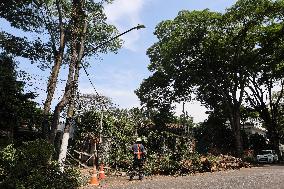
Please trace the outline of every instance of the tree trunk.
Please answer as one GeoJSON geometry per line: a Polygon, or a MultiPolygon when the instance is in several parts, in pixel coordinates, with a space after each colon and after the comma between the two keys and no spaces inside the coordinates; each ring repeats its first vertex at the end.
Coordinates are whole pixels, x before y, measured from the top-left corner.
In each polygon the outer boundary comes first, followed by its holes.
{"type": "Polygon", "coordinates": [[[56,87],[57,80],[61,65],[62,61],[62,57],[58,54],[56,58],[54,66],[53,66],[51,74],[48,81],[47,90],[47,97],[44,104],[44,115],[48,115],[48,114],[50,110],[51,103],[56,87]]]}
{"type": "Polygon", "coordinates": [[[278,154],[279,158],[280,156],[279,142],[280,143],[279,135],[275,127],[274,126],[272,133],[271,139],[272,149],[276,151],[275,152],[278,154]]]}
{"type": "Polygon", "coordinates": [[[60,3],[58,0],[56,2],[58,14],[59,16],[60,39],[59,44],[60,44],[58,49],[56,49],[56,43],[54,39],[54,37],[52,33],[50,33],[52,41],[53,49],[53,54],[55,58],[51,73],[48,81],[47,88],[47,97],[44,104],[44,109],[43,114],[44,112],[44,118],[42,126],[43,137],[46,139],[50,131],[48,113],[49,115],[51,104],[57,84],[58,76],[62,63],[64,52],[66,42],[65,41],[65,33],[63,24],[62,19],[62,15],[60,3]]]}
{"type": "MultiPolygon", "coordinates": [[[[72,58],[74,58],[75,62],[75,71],[73,81],[73,85],[71,89],[70,88],[71,93],[69,101],[69,104],[67,112],[66,124],[64,130],[64,134],[62,135],[68,137],[68,139],[65,138],[66,141],[62,142],[59,158],[60,167],[63,172],[64,170],[64,162],[66,158],[66,154],[68,146],[69,134],[69,133],[71,126],[71,120],[73,119],[74,113],[74,107],[75,97],[77,90],[78,80],[79,78],[80,64],[83,57],[84,49],[85,36],[87,29],[87,20],[85,20],[84,23],[82,33],[74,33],[81,36],[80,42],[78,44],[74,39],[73,43],[74,47],[79,47],[79,51],[77,54],[77,48],[72,48],[73,52],[72,53],[72,58]]],[[[77,5],[82,7],[82,4],[77,5]]]]}
{"type": "Polygon", "coordinates": [[[241,132],[240,116],[240,112],[239,108],[235,107],[231,116],[231,123],[234,136],[236,152],[236,156],[238,157],[242,157],[243,153],[243,148],[241,132]]]}
{"type": "Polygon", "coordinates": [[[74,61],[71,61],[70,66],[67,84],[66,85],[64,94],[61,101],[60,102],[55,109],[53,120],[52,131],[52,137],[51,139],[54,144],[54,140],[58,123],[59,123],[60,114],[63,109],[68,103],[69,101],[69,105],[67,113],[67,117],[65,125],[63,137],[60,150],[58,163],[59,161],[61,171],[63,172],[64,170],[64,164],[66,157],[69,138],[69,131],[71,123],[71,119],[73,115],[73,111],[72,113],[69,111],[70,107],[70,102],[72,101],[72,97],[75,90],[74,89],[75,87],[73,79],[74,71],[75,71],[74,64],[77,58],[77,54],[75,49],[73,52],[72,59],[74,61]]]}
{"type": "Polygon", "coordinates": [[[272,148],[272,150],[276,150],[275,151],[279,156],[280,154],[279,146],[280,140],[280,138],[276,128],[276,124],[273,119],[272,121],[271,119],[271,122],[266,122],[265,125],[266,123],[267,133],[267,137],[269,140],[270,148],[272,148]]]}
{"type": "Polygon", "coordinates": [[[67,154],[66,154],[68,146],[69,138],[70,134],[69,133],[71,126],[71,122],[73,123],[72,121],[74,113],[74,106],[75,96],[77,89],[77,84],[79,76],[79,66],[80,64],[78,60],[77,62],[73,84],[74,86],[70,89],[71,93],[69,101],[69,104],[67,112],[66,124],[65,125],[63,137],[59,157],[60,168],[63,173],[64,169],[64,164],[66,157],[67,154]]]}
{"type": "Polygon", "coordinates": [[[276,117],[272,117],[271,112],[267,107],[264,107],[261,111],[257,111],[260,113],[260,116],[264,121],[267,131],[267,137],[269,140],[269,144],[270,144],[272,149],[275,150],[278,155],[280,155],[279,144],[280,141],[279,136],[277,129],[277,122],[276,117]]]}
{"type": "Polygon", "coordinates": [[[64,172],[64,164],[66,159],[67,153],[67,149],[69,138],[69,132],[64,132],[61,145],[59,157],[58,163],[59,162],[61,172],[64,172]]]}
{"type": "MultiPolygon", "coordinates": [[[[65,93],[61,100],[56,106],[54,111],[53,116],[51,128],[49,139],[49,142],[52,144],[54,144],[54,141],[55,137],[59,122],[61,111],[62,113],[63,108],[67,105],[68,101],[69,91],[66,91],[66,95],[65,93]]],[[[67,87],[68,88],[66,85],[65,89],[65,91],[67,87]]]]}
{"type": "Polygon", "coordinates": [[[275,151],[278,155],[280,158],[280,151],[279,146],[280,140],[279,133],[277,127],[277,118],[279,118],[279,116],[276,116],[281,114],[278,114],[279,110],[278,111],[279,107],[280,106],[273,104],[275,103],[271,103],[271,121],[272,119],[271,128],[271,139],[272,149],[275,150],[275,151]]]}
{"type": "Polygon", "coordinates": [[[47,97],[44,104],[44,109],[43,114],[44,112],[43,129],[43,135],[46,139],[50,131],[48,117],[49,111],[50,113],[50,108],[53,97],[56,87],[57,80],[61,65],[62,61],[62,57],[58,56],[55,61],[55,63],[53,67],[52,72],[50,76],[48,81],[47,92],[47,97]]]}

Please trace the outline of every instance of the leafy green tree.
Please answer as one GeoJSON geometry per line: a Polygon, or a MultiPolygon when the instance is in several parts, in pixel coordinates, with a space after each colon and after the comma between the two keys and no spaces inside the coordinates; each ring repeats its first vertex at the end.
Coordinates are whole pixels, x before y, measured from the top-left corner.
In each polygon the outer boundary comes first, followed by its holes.
{"type": "Polygon", "coordinates": [[[254,150],[255,154],[255,155],[260,152],[262,151],[260,150],[267,149],[268,147],[268,146],[266,142],[266,140],[262,135],[255,133],[257,134],[250,135],[249,138],[249,147],[254,150]]]}
{"type": "Polygon", "coordinates": [[[197,144],[196,148],[197,152],[201,153],[201,154],[210,152],[214,151],[214,153],[231,154],[234,150],[234,145],[233,134],[232,130],[228,124],[226,124],[226,117],[225,117],[221,114],[219,114],[215,112],[211,114],[205,122],[194,128],[194,137],[196,138],[197,144]]]}
{"type": "MultiPolygon", "coordinates": [[[[110,3],[112,0],[104,0],[96,2],[92,1],[50,0],[26,0],[15,3],[11,1],[3,1],[0,5],[1,6],[0,17],[10,22],[12,26],[25,32],[29,35],[33,35],[39,38],[34,41],[28,41],[28,39],[15,36],[8,33],[8,31],[1,31],[0,40],[1,45],[8,52],[19,56],[26,57],[34,61],[40,62],[43,67],[52,69],[47,86],[47,97],[44,106],[44,113],[46,116],[49,114],[51,103],[53,97],[57,82],[58,75],[63,63],[70,64],[70,78],[73,78],[72,70],[75,70],[75,62],[69,58],[72,53],[72,49],[80,49],[79,42],[82,41],[82,35],[84,32],[84,42],[81,46],[84,50],[81,55],[80,62],[87,59],[88,57],[98,55],[98,53],[105,53],[109,51],[116,51],[120,46],[120,40],[113,40],[104,46],[96,47],[104,41],[108,40],[118,33],[115,27],[106,23],[106,17],[103,11],[103,7],[104,3],[110,3]],[[86,27],[85,32],[81,31],[86,27]]],[[[67,103],[68,96],[65,95],[55,112],[55,123],[58,116],[67,103]]],[[[44,134],[48,135],[49,126],[46,120],[43,126],[44,134]]],[[[70,89],[72,88],[70,79],[66,83],[67,92],[71,94],[70,89]]],[[[56,129],[54,123],[50,136],[51,142],[56,129]]],[[[83,63],[87,66],[87,61],[83,63]]]]}
{"type": "Polygon", "coordinates": [[[283,97],[283,54],[283,37],[282,33],[283,27],[283,1],[257,0],[259,1],[240,1],[230,9],[232,12],[238,12],[237,16],[253,24],[254,23],[258,22],[258,28],[250,29],[251,37],[255,44],[254,55],[252,55],[253,69],[249,70],[248,71],[250,75],[247,83],[246,98],[247,101],[252,108],[259,113],[260,118],[264,120],[265,126],[268,131],[267,135],[274,150],[279,151],[279,130],[281,126],[276,121],[282,116],[279,111],[281,107],[280,101],[283,97]],[[274,95],[275,87],[280,88],[277,96],[274,95]]]}
{"type": "Polygon", "coordinates": [[[1,76],[0,85],[0,104],[1,112],[0,110],[1,120],[1,129],[5,129],[12,130],[17,124],[17,120],[15,119],[10,119],[13,117],[17,114],[17,106],[16,106],[19,102],[20,96],[23,96],[22,91],[23,87],[22,83],[16,81],[15,61],[14,63],[12,59],[12,58],[2,53],[0,56],[0,72],[1,76]]]}
{"type": "Polygon", "coordinates": [[[245,81],[246,76],[244,71],[236,67],[236,63],[240,67],[245,67],[239,60],[246,57],[237,56],[236,54],[239,50],[231,43],[235,43],[232,33],[237,31],[230,33],[225,32],[221,29],[229,25],[224,19],[221,14],[206,10],[202,11],[181,11],[175,19],[162,22],[157,26],[155,33],[160,41],[148,49],[148,54],[150,58],[151,62],[149,69],[154,72],[153,76],[144,81],[137,93],[141,101],[149,105],[162,104],[164,100],[169,103],[176,101],[186,100],[190,99],[192,93],[195,92],[201,100],[214,108],[214,105],[222,103],[229,113],[229,117],[235,134],[237,153],[241,154],[242,148],[240,136],[239,113],[239,108],[242,101],[245,81]]]}
{"type": "Polygon", "coordinates": [[[25,83],[17,80],[16,63],[13,58],[2,52],[0,55],[0,116],[1,117],[0,124],[0,129],[3,131],[8,131],[10,139],[12,140],[19,137],[24,137],[26,136],[16,135],[19,127],[23,125],[28,126],[29,130],[32,131],[33,127],[39,129],[42,113],[42,111],[38,108],[36,103],[31,100],[36,96],[32,93],[24,93],[24,87],[25,83]]]}
{"type": "MultiPolygon", "coordinates": [[[[164,21],[157,25],[155,33],[159,41],[148,49],[147,53],[150,58],[151,62],[148,69],[154,73],[148,79],[144,80],[137,92],[141,101],[149,106],[158,107],[164,104],[172,104],[172,102],[178,102],[191,99],[191,95],[195,93],[198,100],[207,105],[207,107],[214,110],[222,108],[231,124],[234,133],[236,152],[239,157],[242,153],[242,145],[240,119],[240,110],[245,98],[246,87],[250,86],[251,78],[270,71],[274,73],[266,63],[259,61],[265,55],[267,59],[274,57],[273,50],[277,46],[271,47],[271,54],[267,49],[269,45],[266,46],[262,45],[267,38],[268,33],[263,31],[269,31],[273,29],[269,26],[271,21],[275,25],[281,18],[281,1],[259,0],[240,0],[223,14],[209,11],[210,10],[196,11],[181,11],[175,19],[164,21]]],[[[282,50],[275,49],[277,54],[282,50]]]]}
{"type": "Polygon", "coordinates": [[[255,112],[255,109],[250,107],[246,107],[242,106],[241,109],[241,120],[242,124],[245,124],[248,120],[252,118],[252,119],[256,119],[259,118],[259,114],[256,110],[255,112]]]}

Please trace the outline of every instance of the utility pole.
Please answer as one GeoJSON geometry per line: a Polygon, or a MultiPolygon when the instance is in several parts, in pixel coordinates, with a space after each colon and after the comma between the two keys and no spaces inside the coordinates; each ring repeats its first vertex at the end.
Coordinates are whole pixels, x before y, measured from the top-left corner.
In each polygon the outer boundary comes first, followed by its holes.
{"type": "Polygon", "coordinates": [[[103,106],[101,109],[101,113],[100,126],[100,138],[99,142],[101,145],[102,141],[102,137],[103,129],[103,124],[102,126],[103,122],[103,106]]]}

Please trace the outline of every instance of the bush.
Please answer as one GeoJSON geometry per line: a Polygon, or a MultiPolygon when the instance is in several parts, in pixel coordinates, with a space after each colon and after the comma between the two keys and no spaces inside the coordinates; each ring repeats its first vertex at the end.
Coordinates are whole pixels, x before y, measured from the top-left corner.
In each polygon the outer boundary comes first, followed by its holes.
{"type": "Polygon", "coordinates": [[[50,144],[43,140],[32,141],[23,143],[23,145],[16,149],[13,145],[9,145],[0,151],[0,167],[1,173],[0,188],[4,188],[11,189],[16,188],[27,189],[48,189],[52,188],[57,189],[70,189],[78,187],[80,182],[80,175],[79,171],[71,168],[67,168],[64,173],[60,171],[58,163],[56,161],[52,161],[51,159],[53,152],[53,148],[50,144]]]}
{"type": "Polygon", "coordinates": [[[13,146],[14,145],[8,145],[0,151],[0,183],[1,183],[7,179],[7,178],[11,176],[12,175],[10,175],[14,168],[17,161],[16,150],[13,146]]]}

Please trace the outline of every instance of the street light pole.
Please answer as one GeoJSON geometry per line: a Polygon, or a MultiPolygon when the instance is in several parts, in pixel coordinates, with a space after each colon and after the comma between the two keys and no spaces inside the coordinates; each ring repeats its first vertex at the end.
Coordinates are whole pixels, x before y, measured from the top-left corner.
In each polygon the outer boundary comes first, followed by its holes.
{"type": "MultiPolygon", "coordinates": [[[[145,28],[145,26],[143,25],[138,24],[137,26],[130,29],[114,37],[113,37],[110,39],[95,47],[94,48],[95,51],[102,47],[106,44],[110,42],[115,39],[116,39],[125,34],[135,29],[139,30],[140,29],[145,28]]],[[[100,128],[100,135],[99,142],[101,146],[102,144],[102,134],[103,128],[102,124],[103,120],[103,107],[101,110],[100,128]]],[[[90,78],[89,79],[89,74],[88,74],[84,65],[82,63],[82,66],[84,70],[84,71],[88,77],[89,80],[91,84],[95,91],[96,91],[96,90],[90,78]]],[[[96,164],[97,163],[94,163],[93,168],[93,172],[95,173],[97,169],[96,164]]],[[[94,157],[98,158],[97,150],[96,151],[96,156],[94,157]]],[[[101,163],[104,161],[100,160],[102,161],[101,163]]]]}
{"type": "MultiPolygon", "coordinates": [[[[84,37],[87,27],[87,23],[85,23],[82,37],[81,38],[80,50],[79,51],[75,66],[74,78],[72,81],[72,86],[69,90],[71,95],[68,100],[68,104],[69,106],[67,112],[66,124],[64,130],[64,131],[61,148],[60,149],[59,160],[60,168],[63,173],[64,169],[64,162],[66,157],[68,144],[69,134],[71,123],[71,119],[73,118],[74,114],[74,106],[75,92],[77,91],[78,87],[78,81],[79,75],[80,65],[82,65],[87,76],[89,77],[89,74],[87,72],[85,67],[81,62],[83,55],[85,38],[84,37]]],[[[130,29],[102,43],[95,47],[94,48],[95,51],[100,48],[104,45],[121,36],[135,29],[140,29],[146,27],[143,25],[137,25],[137,26],[130,29]]],[[[94,88],[95,90],[94,86],[89,78],[89,80],[94,88]]]]}

